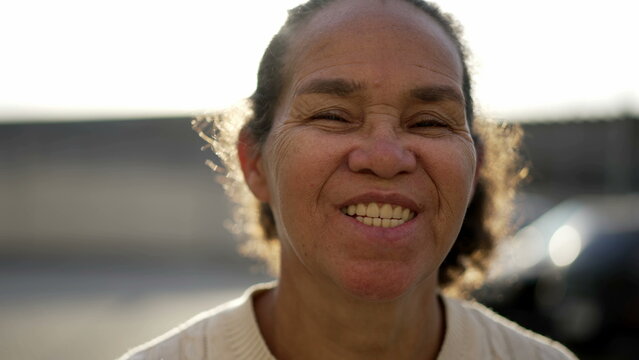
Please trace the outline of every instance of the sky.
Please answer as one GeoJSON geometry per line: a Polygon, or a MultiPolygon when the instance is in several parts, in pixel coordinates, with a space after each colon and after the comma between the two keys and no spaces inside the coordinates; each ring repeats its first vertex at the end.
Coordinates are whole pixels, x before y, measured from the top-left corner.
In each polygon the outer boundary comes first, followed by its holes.
{"type": "MultiPolygon", "coordinates": [[[[0,122],[82,120],[118,117],[142,117],[188,115],[225,108],[250,95],[254,89],[258,63],[269,40],[286,18],[286,9],[299,4],[300,0],[247,0],[243,1],[197,0],[166,1],[158,0],[3,0],[0,4],[0,122]]],[[[636,38],[639,33],[639,2],[624,0],[593,1],[551,0],[481,0],[442,0],[437,2],[444,11],[452,13],[464,26],[466,40],[473,54],[471,64],[475,78],[475,97],[483,114],[501,121],[575,117],[592,118],[629,113],[639,114],[639,49],[636,38]]]]}

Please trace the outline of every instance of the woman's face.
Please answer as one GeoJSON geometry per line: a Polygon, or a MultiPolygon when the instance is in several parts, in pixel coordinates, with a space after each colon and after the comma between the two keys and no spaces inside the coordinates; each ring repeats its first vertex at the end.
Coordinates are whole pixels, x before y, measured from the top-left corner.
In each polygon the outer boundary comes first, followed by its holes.
{"type": "Polygon", "coordinates": [[[306,274],[315,280],[328,282],[358,297],[377,300],[394,299],[421,286],[436,287],[437,270],[457,236],[474,186],[476,155],[466,118],[462,88],[462,65],[453,43],[433,20],[412,5],[399,1],[354,0],[334,3],[318,13],[294,35],[288,52],[285,85],[270,134],[262,149],[257,172],[264,180],[262,189],[252,188],[259,198],[272,206],[282,246],[282,273],[306,274]]]}

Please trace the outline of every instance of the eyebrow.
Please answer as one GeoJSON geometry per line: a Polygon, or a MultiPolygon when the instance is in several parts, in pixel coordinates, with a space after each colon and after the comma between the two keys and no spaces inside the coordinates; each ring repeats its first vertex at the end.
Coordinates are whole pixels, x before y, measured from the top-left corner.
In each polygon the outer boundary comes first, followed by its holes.
{"type": "MultiPolygon", "coordinates": [[[[316,79],[311,81],[303,86],[298,90],[298,94],[324,94],[335,95],[341,97],[346,97],[365,88],[364,83],[337,78],[335,79],[316,79]]],[[[465,101],[462,95],[452,87],[446,86],[425,86],[415,88],[410,90],[410,96],[423,102],[430,103],[441,101],[453,101],[464,105],[465,101]]]]}
{"type": "Polygon", "coordinates": [[[410,93],[411,96],[421,101],[429,103],[447,100],[457,102],[463,105],[465,101],[462,95],[452,87],[444,86],[428,86],[424,87],[419,87],[411,90],[410,93]]]}
{"type": "Polygon", "coordinates": [[[360,82],[350,81],[343,79],[314,79],[299,89],[298,94],[324,94],[335,95],[341,97],[345,97],[351,95],[356,92],[363,89],[364,85],[360,82]]]}

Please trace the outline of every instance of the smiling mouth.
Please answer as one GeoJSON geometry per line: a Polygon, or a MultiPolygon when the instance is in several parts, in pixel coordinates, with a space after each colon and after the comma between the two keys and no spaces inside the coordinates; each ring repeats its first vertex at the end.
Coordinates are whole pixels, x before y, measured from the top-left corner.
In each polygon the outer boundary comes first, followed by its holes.
{"type": "Polygon", "coordinates": [[[394,205],[386,203],[377,203],[373,202],[367,204],[363,203],[353,204],[342,208],[341,211],[346,215],[354,218],[358,221],[366,225],[377,227],[391,228],[399,226],[414,218],[416,212],[398,205],[394,205]]]}

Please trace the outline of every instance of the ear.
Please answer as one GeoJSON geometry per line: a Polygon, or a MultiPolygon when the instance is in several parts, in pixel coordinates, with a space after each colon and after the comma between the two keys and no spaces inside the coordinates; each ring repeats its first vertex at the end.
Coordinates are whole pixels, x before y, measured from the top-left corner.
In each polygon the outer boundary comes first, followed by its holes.
{"type": "Polygon", "coordinates": [[[258,146],[253,138],[244,127],[240,132],[237,147],[237,152],[244,178],[249,188],[259,201],[268,203],[270,199],[270,194],[268,188],[268,184],[266,174],[263,167],[261,154],[258,150],[258,146]]]}

